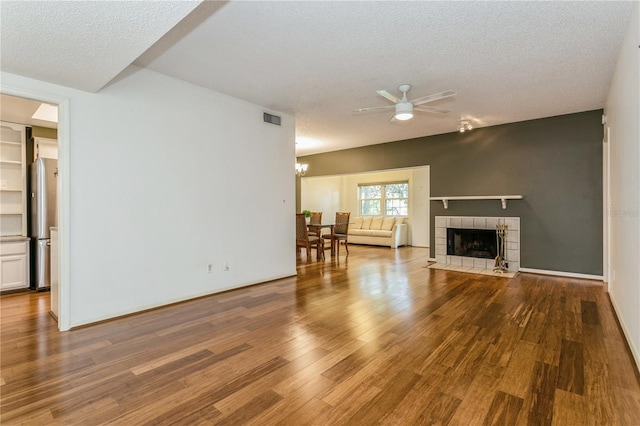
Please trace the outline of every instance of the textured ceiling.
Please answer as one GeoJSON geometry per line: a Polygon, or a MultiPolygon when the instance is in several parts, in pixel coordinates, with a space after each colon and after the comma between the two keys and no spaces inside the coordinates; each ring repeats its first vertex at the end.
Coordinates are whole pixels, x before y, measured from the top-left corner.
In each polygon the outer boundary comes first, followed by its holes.
{"type": "Polygon", "coordinates": [[[459,118],[470,118],[479,127],[602,108],[608,91],[632,2],[423,1],[419,2],[391,1],[313,1],[203,2],[182,20],[194,3],[169,2],[43,2],[29,8],[18,2],[9,16],[2,1],[2,70],[93,91],[105,84],[173,24],[181,21],[137,59],[134,64],[276,110],[296,116],[297,156],[454,131],[459,118]],[[411,83],[410,99],[449,89],[457,91],[458,96],[429,104],[452,111],[444,117],[420,112],[409,122],[388,122],[391,113],[353,113],[356,108],[388,105],[388,101],[374,93],[382,88],[398,96],[397,86],[403,83],[411,83]],[[10,30],[5,30],[7,16],[22,22],[10,22],[10,30]],[[16,52],[29,52],[25,60],[16,52]],[[21,17],[19,10],[32,9],[21,17]]]}
{"type": "Polygon", "coordinates": [[[2,55],[0,65],[2,71],[25,76],[87,91],[98,91],[198,5],[199,1],[166,2],[156,1],[126,1],[122,2],[100,1],[9,1],[3,0],[0,5],[2,55]]]}
{"type": "Polygon", "coordinates": [[[231,2],[209,14],[206,2],[196,10],[201,21],[197,27],[190,27],[190,16],[137,61],[142,66],[271,108],[295,115],[297,139],[316,141],[311,145],[298,144],[297,154],[301,155],[454,131],[458,118],[471,118],[478,127],[603,108],[631,6],[630,2],[326,2],[268,2],[231,2]],[[397,86],[402,83],[412,83],[409,99],[449,89],[457,91],[457,97],[431,104],[452,111],[443,117],[420,112],[409,122],[388,122],[391,112],[356,114],[353,109],[389,104],[375,90],[385,89],[399,96],[397,86]]]}

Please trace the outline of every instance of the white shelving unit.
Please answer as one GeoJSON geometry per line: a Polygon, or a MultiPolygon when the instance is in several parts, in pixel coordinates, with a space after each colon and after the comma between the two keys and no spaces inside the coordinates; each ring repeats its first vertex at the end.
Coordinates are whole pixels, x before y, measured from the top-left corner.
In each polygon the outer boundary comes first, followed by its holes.
{"type": "Polygon", "coordinates": [[[430,200],[442,201],[445,209],[448,209],[448,205],[449,201],[454,200],[500,200],[502,205],[503,210],[507,208],[507,200],[514,200],[523,199],[523,195],[496,195],[494,196],[458,196],[436,197],[430,197],[430,200]]]}
{"type": "Polygon", "coordinates": [[[25,126],[6,122],[0,122],[0,219],[2,223],[0,227],[0,236],[26,236],[26,161],[25,138],[25,126]]]}
{"type": "Polygon", "coordinates": [[[26,194],[26,153],[25,126],[13,123],[0,122],[0,291],[25,288],[29,287],[29,242],[27,237],[26,194]]]}

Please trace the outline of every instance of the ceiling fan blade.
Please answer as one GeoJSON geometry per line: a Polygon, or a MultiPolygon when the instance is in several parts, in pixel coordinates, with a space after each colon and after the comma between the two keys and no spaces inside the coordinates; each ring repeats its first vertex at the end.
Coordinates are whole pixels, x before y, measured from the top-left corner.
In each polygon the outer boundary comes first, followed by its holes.
{"type": "Polygon", "coordinates": [[[395,103],[398,103],[402,101],[389,93],[385,90],[380,90],[376,92],[376,93],[395,103]]]}
{"type": "Polygon", "coordinates": [[[354,112],[366,112],[383,110],[392,109],[396,107],[391,105],[389,106],[384,106],[372,107],[362,108],[354,110],[354,112]]]}
{"type": "Polygon", "coordinates": [[[447,110],[439,108],[427,106],[418,106],[413,108],[415,109],[413,110],[418,111],[432,113],[441,114],[445,114],[449,112],[449,110],[447,110]]]}
{"type": "Polygon", "coordinates": [[[393,122],[400,121],[395,118],[395,113],[390,117],[389,122],[393,122]]]}
{"type": "Polygon", "coordinates": [[[410,101],[415,106],[445,98],[457,95],[456,91],[451,90],[447,90],[442,92],[415,99],[416,100],[410,101]]]}

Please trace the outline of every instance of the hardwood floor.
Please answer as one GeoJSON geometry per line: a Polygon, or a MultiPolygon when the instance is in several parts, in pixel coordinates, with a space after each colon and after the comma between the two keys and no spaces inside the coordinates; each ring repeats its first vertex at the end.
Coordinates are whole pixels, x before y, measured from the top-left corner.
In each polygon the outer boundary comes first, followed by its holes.
{"type": "Polygon", "coordinates": [[[427,269],[427,249],[404,247],[397,250],[353,245],[349,257],[307,263],[304,251],[298,261],[298,277],[257,285],[59,334],[48,312],[48,293],[15,295],[1,297],[1,425],[26,424],[94,425],[98,424],[147,425],[192,424],[319,425],[413,425],[417,424],[486,425],[632,425],[640,423],[640,386],[637,373],[616,322],[601,282],[523,274],[511,279],[427,269]]]}

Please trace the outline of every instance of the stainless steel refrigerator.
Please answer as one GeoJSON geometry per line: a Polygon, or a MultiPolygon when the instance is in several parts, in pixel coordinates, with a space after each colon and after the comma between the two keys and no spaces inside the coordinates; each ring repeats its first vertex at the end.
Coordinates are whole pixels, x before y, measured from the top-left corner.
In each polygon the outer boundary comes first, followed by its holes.
{"type": "Polygon", "coordinates": [[[30,201],[29,205],[30,213],[29,235],[31,242],[31,288],[38,290],[50,289],[50,227],[57,227],[57,159],[37,158],[30,166],[30,201]]]}

